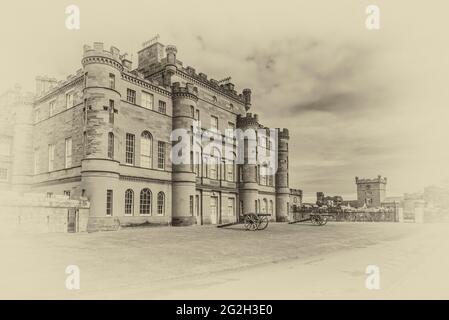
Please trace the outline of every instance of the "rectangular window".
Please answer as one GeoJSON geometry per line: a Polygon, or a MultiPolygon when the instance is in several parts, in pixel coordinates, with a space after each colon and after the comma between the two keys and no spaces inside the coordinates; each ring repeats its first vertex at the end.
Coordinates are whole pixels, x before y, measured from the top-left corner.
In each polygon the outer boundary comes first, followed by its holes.
{"type": "Polygon", "coordinates": [[[190,198],[190,215],[193,216],[194,214],[194,196],[191,195],[190,198]]]}
{"type": "Polygon", "coordinates": [[[134,164],[135,144],[135,137],[133,134],[127,133],[126,136],[126,150],[125,159],[127,164],[134,164]]]}
{"type": "Polygon", "coordinates": [[[227,170],[227,176],[226,180],[233,182],[234,180],[234,162],[230,162],[232,163],[228,163],[226,164],[227,170]]]}
{"type": "Polygon", "coordinates": [[[39,172],[39,151],[37,148],[34,152],[34,174],[38,174],[39,172]]]}
{"type": "Polygon", "coordinates": [[[113,212],[113,190],[107,190],[106,208],[106,215],[111,216],[112,216],[113,212]]]}
{"type": "Polygon", "coordinates": [[[196,117],[195,117],[197,121],[200,121],[200,111],[198,108],[196,111],[196,117]]]}
{"type": "Polygon", "coordinates": [[[129,89],[127,89],[127,101],[133,104],[137,103],[136,102],[136,91],[129,89]]]}
{"type": "Polygon", "coordinates": [[[115,89],[115,75],[111,73],[109,75],[109,86],[111,89],[115,89]]]}
{"type": "Polygon", "coordinates": [[[8,179],[8,169],[6,168],[0,168],[0,181],[7,181],[8,179]]]}
{"type": "Polygon", "coordinates": [[[54,157],[55,145],[51,144],[49,145],[48,146],[48,171],[53,171],[54,169],[54,157]]]}
{"type": "Polygon", "coordinates": [[[11,152],[11,148],[10,143],[5,141],[1,141],[0,144],[0,156],[10,156],[11,152]]]}
{"type": "Polygon", "coordinates": [[[72,166],[72,138],[69,138],[65,139],[65,168],[68,168],[72,166]]]}
{"type": "Polygon", "coordinates": [[[195,110],[194,106],[190,106],[190,114],[191,118],[195,118],[195,110]]]}
{"type": "Polygon", "coordinates": [[[159,109],[158,111],[163,114],[166,114],[166,102],[164,101],[159,100],[159,109]]]}
{"type": "Polygon", "coordinates": [[[109,132],[108,135],[108,158],[113,159],[114,157],[114,134],[111,132],[109,132]]]}
{"type": "Polygon", "coordinates": [[[210,125],[211,129],[215,129],[218,130],[218,118],[214,116],[211,116],[211,123],[210,125]]]}
{"type": "Polygon", "coordinates": [[[228,198],[228,216],[233,216],[235,215],[234,208],[234,198],[228,198]]]}
{"type": "Polygon", "coordinates": [[[235,124],[231,122],[228,122],[228,130],[227,128],[226,133],[227,137],[232,138],[234,137],[235,124]]]}
{"type": "Polygon", "coordinates": [[[109,123],[113,124],[114,122],[114,111],[115,105],[114,100],[109,100],[109,123]]]}
{"type": "Polygon", "coordinates": [[[40,120],[40,109],[36,109],[35,112],[35,123],[39,122],[40,120]]]}
{"type": "Polygon", "coordinates": [[[83,155],[86,156],[87,154],[88,140],[87,136],[87,132],[85,130],[83,133],[83,155]]]}
{"type": "Polygon", "coordinates": [[[153,108],[153,99],[154,99],[152,94],[142,91],[142,97],[141,95],[142,100],[141,103],[142,107],[152,110],[153,108]]]}
{"type": "Polygon", "coordinates": [[[74,93],[72,92],[70,92],[66,94],[66,109],[68,109],[74,106],[74,93]]]}
{"type": "Polygon", "coordinates": [[[165,143],[161,141],[158,141],[158,168],[160,169],[164,169],[165,167],[165,143]]]}
{"type": "Polygon", "coordinates": [[[50,102],[49,105],[49,117],[52,117],[55,113],[55,111],[56,101],[54,100],[50,102]]]}

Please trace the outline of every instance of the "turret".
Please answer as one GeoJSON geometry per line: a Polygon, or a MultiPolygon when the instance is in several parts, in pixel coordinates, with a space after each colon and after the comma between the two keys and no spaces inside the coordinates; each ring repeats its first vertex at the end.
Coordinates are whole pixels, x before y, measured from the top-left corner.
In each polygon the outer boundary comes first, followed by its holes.
{"type": "MultiPolygon", "coordinates": [[[[190,201],[195,198],[196,188],[196,175],[191,169],[190,163],[177,164],[173,163],[172,186],[172,226],[181,226],[196,224],[196,218],[190,210],[191,206],[190,201]]],[[[182,87],[178,81],[172,85],[173,111],[173,115],[172,130],[185,129],[192,135],[191,129],[194,120],[191,116],[191,107],[196,109],[198,98],[198,91],[196,87],[189,83],[182,87]]]]}
{"type": "Polygon", "coordinates": [[[243,207],[243,214],[252,213],[256,212],[256,203],[258,199],[258,190],[259,188],[257,178],[257,162],[251,160],[251,155],[253,155],[255,161],[255,156],[257,145],[257,139],[256,132],[259,127],[258,116],[257,114],[247,113],[245,117],[238,116],[237,121],[237,128],[243,132],[247,131],[248,135],[239,139],[239,144],[240,148],[239,155],[243,155],[243,162],[239,167],[241,180],[239,186],[239,197],[243,207]]]}
{"type": "Polygon", "coordinates": [[[284,129],[278,131],[278,163],[276,175],[276,221],[288,221],[290,218],[291,212],[289,212],[289,195],[290,191],[289,186],[289,176],[288,172],[289,166],[288,151],[289,133],[288,129],[284,129]]]}
{"type": "Polygon", "coordinates": [[[245,107],[246,110],[248,111],[250,109],[251,105],[251,90],[247,88],[245,89],[244,89],[242,93],[244,101],[245,107]]]}
{"type": "MultiPolygon", "coordinates": [[[[83,108],[85,120],[83,128],[84,144],[84,157],[81,170],[81,187],[91,202],[90,216],[88,229],[95,229],[96,223],[105,224],[105,219],[112,222],[113,217],[106,217],[106,204],[105,200],[107,189],[118,195],[119,190],[114,190],[119,178],[119,162],[114,159],[114,149],[120,133],[114,125],[116,116],[120,112],[119,108],[121,97],[116,84],[120,81],[124,68],[123,63],[127,61],[120,54],[120,50],[112,46],[109,51],[105,50],[102,43],[96,42],[92,47],[84,45],[84,53],[82,61],[85,87],[83,93],[84,104],[83,108]]],[[[113,197],[114,206],[119,206],[118,197],[113,197]]]]}

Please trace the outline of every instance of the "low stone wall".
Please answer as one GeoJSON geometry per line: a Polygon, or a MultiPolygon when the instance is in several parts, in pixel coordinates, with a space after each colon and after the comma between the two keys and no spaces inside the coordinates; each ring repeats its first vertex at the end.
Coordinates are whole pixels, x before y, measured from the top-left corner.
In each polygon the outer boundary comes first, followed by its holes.
{"type": "Polygon", "coordinates": [[[80,232],[87,231],[87,227],[89,215],[89,202],[80,200],[71,200],[64,196],[58,196],[48,197],[44,194],[26,194],[22,195],[11,192],[2,192],[0,195],[0,232],[5,233],[25,232],[28,233],[69,232],[80,232]]]}

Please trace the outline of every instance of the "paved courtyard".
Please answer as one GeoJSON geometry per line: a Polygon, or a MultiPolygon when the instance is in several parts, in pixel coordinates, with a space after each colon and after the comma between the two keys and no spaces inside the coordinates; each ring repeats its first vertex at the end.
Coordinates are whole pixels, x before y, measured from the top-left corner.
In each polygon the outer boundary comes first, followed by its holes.
{"type": "MultiPolygon", "coordinates": [[[[150,299],[178,298],[182,299],[209,298],[330,298],[361,297],[373,297],[364,286],[365,269],[368,264],[377,264],[385,271],[383,280],[397,282],[416,267],[431,256],[441,262],[447,254],[438,254],[447,251],[449,225],[429,225],[386,223],[330,223],[322,228],[306,224],[291,225],[272,222],[265,231],[253,232],[243,230],[241,226],[220,229],[213,226],[137,228],[110,232],[68,234],[52,234],[30,235],[18,237],[5,236],[1,239],[2,261],[0,269],[0,298],[125,298],[150,299]],[[70,291],[65,288],[65,270],[68,265],[77,265],[80,269],[81,289],[70,291]]],[[[449,297],[447,287],[443,286],[440,293],[449,297]]]]}

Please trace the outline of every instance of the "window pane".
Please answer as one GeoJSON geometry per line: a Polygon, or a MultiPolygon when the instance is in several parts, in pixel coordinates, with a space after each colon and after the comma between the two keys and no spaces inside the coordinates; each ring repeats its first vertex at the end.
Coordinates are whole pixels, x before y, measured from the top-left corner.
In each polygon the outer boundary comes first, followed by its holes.
{"type": "Polygon", "coordinates": [[[151,191],[148,189],[144,189],[141,191],[140,198],[140,214],[151,214],[151,191]]]}
{"type": "Polygon", "coordinates": [[[146,92],[142,92],[142,106],[148,109],[153,109],[153,95],[149,93],[146,92]]]}
{"type": "Polygon", "coordinates": [[[146,168],[151,168],[152,166],[152,138],[150,133],[148,132],[144,132],[141,137],[141,161],[140,166],[146,168]]]}
{"type": "Polygon", "coordinates": [[[161,141],[158,141],[158,168],[160,169],[164,169],[165,167],[165,143],[161,141]]]}
{"type": "Polygon", "coordinates": [[[134,194],[133,190],[129,189],[125,191],[125,215],[132,215],[133,213],[134,194]]]}
{"type": "Polygon", "coordinates": [[[125,159],[127,164],[134,164],[134,159],[135,141],[135,136],[132,134],[127,133],[126,136],[126,150],[125,159]]]}
{"type": "Polygon", "coordinates": [[[110,215],[111,216],[113,212],[113,191],[111,190],[107,190],[106,210],[106,215],[110,215]]]}

